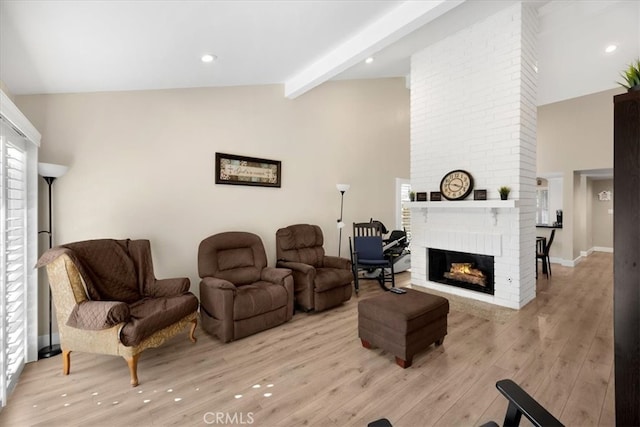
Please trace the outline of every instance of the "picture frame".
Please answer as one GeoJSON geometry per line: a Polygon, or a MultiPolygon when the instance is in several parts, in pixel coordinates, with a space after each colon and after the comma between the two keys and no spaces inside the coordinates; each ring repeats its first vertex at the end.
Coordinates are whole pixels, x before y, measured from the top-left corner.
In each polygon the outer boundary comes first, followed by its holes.
{"type": "Polygon", "coordinates": [[[416,201],[427,201],[427,193],[425,192],[417,192],[416,195],[416,201]]]}
{"type": "Polygon", "coordinates": [[[485,189],[482,189],[478,190],[474,190],[474,200],[487,200],[487,190],[485,189]]]}
{"type": "Polygon", "coordinates": [[[281,188],[281,161],[216,152],[215,155],[215,183],[219,184],[274,187],[281,188]]]}
{"type": "Polygon", "coordinates": [[[441,192],[437,191],[434,191],[430,192],[430,201],[441,201],[442,199],[442,197],[441,192]]]}

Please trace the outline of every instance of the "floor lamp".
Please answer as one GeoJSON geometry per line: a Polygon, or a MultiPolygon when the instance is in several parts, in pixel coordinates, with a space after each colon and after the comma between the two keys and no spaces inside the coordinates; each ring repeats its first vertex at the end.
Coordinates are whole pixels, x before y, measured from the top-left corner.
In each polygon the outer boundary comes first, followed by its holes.
{"type": "Polygon", "coordinates": [[[343,221],[343,205],[344,193],[349,190],[350,186],[349,184],[336,184],[336,189],[340,192],[341,196],[340,216],[337,222],[337,227],[339,230],[339,239],[338,252],[338,256],[340,256],[341,250],[341,239],[342,229],[345,225],[343,221]]]}
{"type": "MultiPolygon", "coordinates": [[[[38,232],[48,234],[49,242],[49,248],[53,248],[52,217],[52,185],[56,178],[63,176],[67,172],[68,168],[67,166],[47,163],[38,163],[38,174],[43,177],[48,185],[48,230],[38,232]]],[[[49,345],[40,349],[38,353],[38,358],[40,359],[52,357],[61,353],[60,345],[52,345],[52,300],[51,289],[49,285],[49,310],[48,314],[49,318],[49,345]]]]}

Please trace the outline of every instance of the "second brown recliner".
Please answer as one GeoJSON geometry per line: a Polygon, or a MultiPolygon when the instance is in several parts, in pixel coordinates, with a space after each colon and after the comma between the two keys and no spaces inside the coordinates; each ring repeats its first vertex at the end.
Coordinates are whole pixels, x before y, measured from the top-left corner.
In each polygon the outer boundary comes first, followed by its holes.
{"type": "Polygon", "coordinates": [[[291,269],[293,273],[296,304],[305,311],[321,311],[338,305],[350,299],[352,294],[352,272],[351,263],[349,259],[332,256],[326,256],[323,247],[323,234],[319,226],[306,224],[296,224],[278,230],[276,234],[277,266],[291,269]]]}
{"type": "Polygon", "coordinates": [[[224,342],[236,340],[281,324],[291,319],[293,315],[293,282],[290,269],[267,267],[267,260],[263,244],[259,236],[245,232],[224,232],[206,238],[200,244],[198,254],[198,265],[199,275],[202,279],[200,286],[200,295],[202,327],[209,333],[216,336],[224,342]]]}

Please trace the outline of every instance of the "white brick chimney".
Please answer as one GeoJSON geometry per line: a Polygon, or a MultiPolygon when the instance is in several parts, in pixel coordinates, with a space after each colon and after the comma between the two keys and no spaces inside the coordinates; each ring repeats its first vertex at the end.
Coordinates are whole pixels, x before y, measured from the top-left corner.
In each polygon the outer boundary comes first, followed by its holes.
{"type": "Polygon", "coordinates": [[[473,201],[473,194],[463,202],[438,202],[414,203],[412,207],[412,283],[513,308],[520,308],[535,298],[535,188],[536,166],[536,86],[537,79],[535,50],[537,29],[537,13],[528,6],[517,4],[428,47],[411,58],[411,183],[413,191],[438,191],[441,178],[450,170],[463,169],[473,174],[476,189],[486,189],[489,200],[499,200],[498,188],[503,185],[511,187],[509,207],[486,207],[487,203],[473,201]],[[495,292],[493,296],[427,281],[427,251],[428,247],[495,256],[495,292]]]}

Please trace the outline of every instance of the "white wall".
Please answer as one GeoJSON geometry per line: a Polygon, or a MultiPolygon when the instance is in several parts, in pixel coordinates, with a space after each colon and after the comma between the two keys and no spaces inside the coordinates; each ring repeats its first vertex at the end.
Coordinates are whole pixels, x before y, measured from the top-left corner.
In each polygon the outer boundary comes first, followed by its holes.
{"type": "MultiPolygon", "coordinates": [[[[395,220],[395,177],[409,175],[409,94],[403,78],[327,83],[294,100],[284,99],[281,86],[231,87],[108,93],[17,96],[17,104],[44,136],[39,160],[70,165],[69,172],[54,183],[54,230],[57,243],[97,238],[145,238],[151,240],[156,277],[188,276],[194,292],[198,293],[197,251],[200,241],[214,233],[233,230],[254,232],[262,237],[270,265],[275,265],[275,232],[280,227],[305,222],[319,224],[324,232],[326,253],[337,254],[338,232],[336,226],[340,205],[336,183],[350,183],[351,188],[344,198],[345,223],[378,218],[391,227],[395,220]],[[214,185],[214,157],[216,151],[282,161],[282,188],[271,188],[223,185],[214,185]]],[[[342,238],[342,256],[348,256],[348,238],[352,227],[346,226],[342,238]]],[[[41,179],[41,207],[46,206],[45,185],[41,179]]],[[[41,307],[42,319],[46,319],[46,310],[41,307]]]]}

